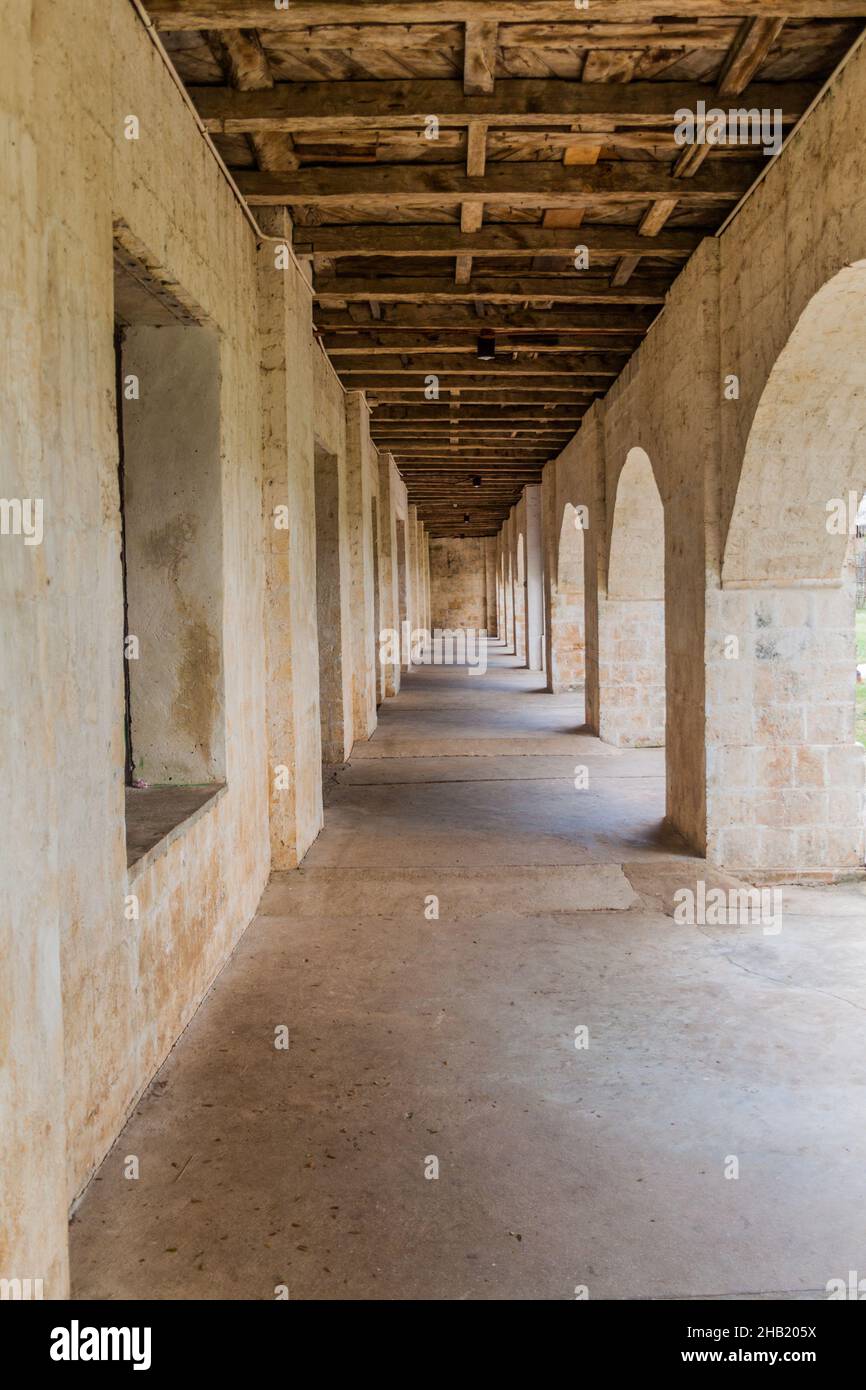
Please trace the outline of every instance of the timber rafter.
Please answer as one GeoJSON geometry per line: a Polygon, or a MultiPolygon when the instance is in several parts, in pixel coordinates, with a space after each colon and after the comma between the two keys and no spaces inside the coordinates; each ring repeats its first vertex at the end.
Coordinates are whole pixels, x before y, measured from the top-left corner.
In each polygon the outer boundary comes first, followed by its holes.
{"type": "Polygon", "coordinates": [[[714,106],[779,111],[785,132],[793,126],[866,23],[866,0],[683,0],[669,16],[656,0],[596,0],[584,11],[571,0],[290,0],[143,0],[210,134],[251,206],[290,208],[296,256],[310,264],[316,331],[346,389],[365,391],[375,445],[393,456],[430,536],[495,534],[525,485],[565,446],[592,402],[608,390],[646,334],[683,265],[744,195],[767,162],[758,148],[678,144],[676,112],[714,106]]]}

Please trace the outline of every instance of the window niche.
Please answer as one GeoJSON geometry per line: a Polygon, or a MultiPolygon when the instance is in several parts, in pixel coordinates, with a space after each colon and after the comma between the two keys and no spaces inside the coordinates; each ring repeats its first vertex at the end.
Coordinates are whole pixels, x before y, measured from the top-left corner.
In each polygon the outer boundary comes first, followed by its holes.
{"type": "Polygon", "coordinates": [[[225,779],[225,715],[223,653],[223,555],[220,439],[220,346],[217,331],[199,320],[153,269],[121,249],[115,253],[115,292],[117,403],[125,624],[124,650],[128,860],[133,863],[219,791],[225,779]]]}

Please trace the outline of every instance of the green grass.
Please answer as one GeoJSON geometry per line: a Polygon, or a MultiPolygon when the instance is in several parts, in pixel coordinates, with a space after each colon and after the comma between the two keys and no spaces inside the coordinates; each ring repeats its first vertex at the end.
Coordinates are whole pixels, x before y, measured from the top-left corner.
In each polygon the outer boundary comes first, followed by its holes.
{"type": "MultiPolygon", "coordinates": [[[[855,728],[855,739],[866,746],[866,682],[856,685],[855,728]]],[[[866,662],[866,610],[859,610],[856,614],[856,641],[857,663],[866,662]]]]}

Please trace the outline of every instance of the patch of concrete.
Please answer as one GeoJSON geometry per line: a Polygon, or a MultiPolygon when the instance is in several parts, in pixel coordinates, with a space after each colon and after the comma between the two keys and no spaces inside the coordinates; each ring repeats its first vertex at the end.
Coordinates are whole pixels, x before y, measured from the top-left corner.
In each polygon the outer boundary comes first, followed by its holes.
{"type": "Polygon", "coordinates": [[[499,866],[494,869],[424,869],[395,871],[372,868],[335,869],[311,867],[273,877],[259,908],[262,916],[293,918],[302,917],[383,917],[397,920],[417,914],[424,918],[427,897],[435,895],[437,918],[438,923],[460,923],[562,912],[628,910],[639,901],[619,866],[607,863],[578,866],[499,866]]]}
{"type": "Polygon", "coordinates": [[[481,737],[415,738],[375,738],[366,744],[356,745],[351,760],[359,762],[377,759],[434,758],[456,757],[471,758],[487,758],[505,756],[534,756],[540,753],[551,755],[590,755],[612,757],[620,750],[610,748],[591,736],[572,733],[552,735],[540,730],[537,734],[523,737],[506,736],[498,738],[481,737]]]}
{"type": "Polygon", "coordinates": [[[705,891],[716,889],[739,892],[750,890],[751,885],[711,866],[705,860],[689,856],[684,856],[678,859],[658,859],[650,861],[628,862],[623,864],[623,871],[633,889],[658,910],[672,917],[676,906],[674,896],[679,890],[687,890],[696,895],[699,881],[703,882],[705,891]]]}

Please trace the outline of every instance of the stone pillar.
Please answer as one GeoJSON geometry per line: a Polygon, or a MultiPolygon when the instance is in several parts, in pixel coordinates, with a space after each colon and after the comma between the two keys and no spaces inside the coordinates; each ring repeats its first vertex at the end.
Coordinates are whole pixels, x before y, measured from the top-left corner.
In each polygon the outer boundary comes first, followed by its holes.
{"type": "Polygon", "coordinates": [[[555,497],[555,474],[549,484],[546,476],[542,487],[545,567],[545,632],[547,687],[553,694],[581,689],[586,677],[584,568],[585,560],[584,528],[581,515],[574,506],[566,504],[561,515],[555,497]]]}
{"type": "Polygon", "coordinates": [[[528,669],[541,672],[543,665],[542,649],[543,637],[543,575],[541,519],[541,486],[527,486],[524,491],[526,515],[525,554],[526,572],[526,658],[528,669]]]}
{"type": "Polygon", "coordinates": [[[424,602],[421,581],[420,540],[417,507],[409,505],[407,525],[409,569],[410,581],[409,587],[410,599],[410,622],[413,630],[425,627],[424,602]]]}
{"type": "Polygon", "coordinates": [[[422,522],[420,526],[420,537],[421,573],[423,600],[423,622],[425,627],[428,631],[432,624],[431,586],[430,569],[430,547],[426,524],[422,522]]]}
{"type": "Polygon", "coordinates": [[[507,645],[511,653],[515,653],[515,559],[512,543],[512,519],[510,515],[503,529],[504,540],[503,561],[504,565],[505,613],[506,628],[505,633],[507,645]]]}
{"type": "Polygon", "coordinates": [[[854,740],[855,639],[852,577],[850,567],[841,586],[715,589],[707,594],[707,856],[713,863],[751,879],[829,879],[862,869],[864,861],[864,747],[854,740]]]}
{"type": "Polygon", "coordinates": [[[514,625],[514,652],[520,665],[526,665],[526,626],[527,594],[525,504],[522,498],[511,515],[511,550],[513,558],[512,574],[514,625]]]}
{"type": "Polygon", "coordinates": [[[498,623],[497,628],[497,637],[505,643],[505,617],[503,532],[501,527],[496,537],[495,553],[496,557],[496,599],[498,623]]]}
{"type": "MultiPolygon", "coordinates": [[[[294,268],[277,269],[273,242],[262,244],[258,262],[259,316],[261,343],[263,521],[266,580],[267,707],[272,867],[279,870],[295,867],[315,837],[323,821],[322,801],[315,545],[315,502],[312,357],[306,347],[312,331],[311,289],[294,268]],[[278,772],[288,768],[288,780],[278,772]]],[[[284,210],[262,211],[263,231],[291,239],[291,225],[284,210]]]]}
{"type": "MultiPolygon", "coordinates": [[[[398,653],[400,636],[396,542],[396,514],[393,490],[395,467],[391,453],[380,453],[379,458],[379,501],[380,603],[380,627],[396,634],[398,653]]],[[[395,695],[399,689],[400,677],[400,660],[397,654],[397,660],[384,663],[384,693],[386,697],[395,695]]],[[[377,660],[381,659],[379,653],[380,637],[377,633],[377,660]]]]}
{"type": "Polygon", "coordinates": [[[498,632],[497,593],[497,580],[496,537],[486,537],[484,543],[485,586],[487,606],[486,628],[489,637],[495,637],[498,632]]]}
{"type": "Polygon", "coordinates": [[[356,738],[369,739],[376,726],[376,672],[377,650],[375,636],[372,523],[373,474],[372,447],[369,432],[369,411],[362,393],[352,392],[346,395],[347,508],[351,573],[350,612],[352,636],[353,692],[353,724],[356,738]]]}

